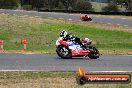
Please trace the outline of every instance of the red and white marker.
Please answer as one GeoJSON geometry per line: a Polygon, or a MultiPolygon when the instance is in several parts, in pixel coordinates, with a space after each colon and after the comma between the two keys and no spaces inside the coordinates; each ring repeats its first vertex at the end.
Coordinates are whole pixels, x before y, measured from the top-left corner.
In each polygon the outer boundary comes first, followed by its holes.
{"type": "Polygon", "coordinates": [[[4,41],[2,40],[0,40],[0,51],[1,51],[5,50],[3,48],[4,41]]]}
{"type": "Polygon", "coordinates": [[[26,53],[27,46],[27,42],[26,38],[23,39],[24,50],[26,53]]]}

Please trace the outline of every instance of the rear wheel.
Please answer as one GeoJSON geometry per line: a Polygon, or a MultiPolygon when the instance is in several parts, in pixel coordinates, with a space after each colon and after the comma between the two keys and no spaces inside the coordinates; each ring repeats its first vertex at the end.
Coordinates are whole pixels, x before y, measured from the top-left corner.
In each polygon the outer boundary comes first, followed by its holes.
{"type": "Polygon", "coordinates": [[[59,45],[61,46],[57,46],[56,53],[57,51],[58,56],[64,59],[72,58],[71,51],[67,46],[59,45]]]}
{"type": "Polygon", "coordinates": [[[92,18],[89,18],[89,21],[92,21],[92,18]]]}
{"type": "Polygon", "coordinates": [[[90,54],[87,56],[91,59],[95,59],[99,58],[99,53],[98,49],[94,48],[96,47],[92,47],[88,50],[90,50],[90,54]]]}

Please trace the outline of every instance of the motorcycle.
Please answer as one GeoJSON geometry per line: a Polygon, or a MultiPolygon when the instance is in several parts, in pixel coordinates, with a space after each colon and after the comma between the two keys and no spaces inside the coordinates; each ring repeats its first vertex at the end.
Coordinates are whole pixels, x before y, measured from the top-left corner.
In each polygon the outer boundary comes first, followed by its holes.
{"type": "Polygon", "coordinates": [[[83,21],[92,21],[92,18],[86,15],[82,16],[79,18],[83,21]]]}
{"type": "Polygon", "coordinates": [[[56,42],[56,51],[59,57],[63,58],[61,59],[66,59],[74,57],[89,57],[91,59],[95,59],[99,58],[99,54],[100,56],[98,49],[91,45],[92,41],[91,41],[87,43],[83,43],[83,44],[85,47],[85,48],[80,45],[74,41],[68,41],[68,43],[70,44],[66,45],[59,41],[61,40],[59,38],[56,42]]]}

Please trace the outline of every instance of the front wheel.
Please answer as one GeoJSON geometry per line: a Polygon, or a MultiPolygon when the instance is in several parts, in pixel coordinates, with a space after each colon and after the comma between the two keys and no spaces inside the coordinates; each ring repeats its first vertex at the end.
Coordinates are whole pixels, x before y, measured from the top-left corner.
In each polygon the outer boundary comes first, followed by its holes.
{"type": "Polygon", "coordinates": [[[72,54],[70,49],[66,46],[60,45],[61,46],[57,46],[56,53],[57,51],[58,56],[64,59],[72,58],[72,54]]]}
{"type": "Polygon", "coordinates": [[[88,56],[90,59],[95,59],[99,58],[100,55],[98,49],[94,48],[96,47],[92,47],[88,50],[90,50],[90,52],[88,56]]]}

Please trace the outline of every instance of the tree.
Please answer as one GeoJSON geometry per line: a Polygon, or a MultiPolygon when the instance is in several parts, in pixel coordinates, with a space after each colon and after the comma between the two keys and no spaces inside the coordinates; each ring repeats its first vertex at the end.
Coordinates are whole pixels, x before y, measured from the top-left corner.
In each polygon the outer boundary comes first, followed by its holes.
{"type": "Polygon", "coordinates": [[[18,6],[18,3],[20,3],[20,0],[0,0],[0,8],[13,8],[18,6]]]}
{"type": "Polygon", "coordinates": [[[117,4],[121,4],[125,1],[127,0],[112,0],[112,2],[117,4]]]}
{"type": "Polygon", "coordinates": [[[92,8],[92,4],[90,2],[82,0],[77,0],[75,7],[75,10],[94,10],[92,8]]]}
{"type": "Polygon", "coordinates": [[[0,0],[0,8],[3,8],[4,6],[4,0],[0,0]]]}
{"type": "Polygon", "coordinates": [[[109,3],[108,6],[103,7],[102,10],[104,12],[118,12],[119,10],[117,5],[112,3],[109,3]]]}
{"type": "Polygon", "coordinates": [[[114,3],[118,3],[120,5],[125,7],[127,9],[125,10],[132,11],[132,0],[113,0],[114,3]]]}
{"type": "Polygon", "coordinates": [[[31,0],[33,1],[29,4],[31,4],[33,8],[40,8],[44,6],[44,0],[31,0]]]}
{"type": "Polygon", "coordinates": [[[58,7],[60,9],[65,9],[66,8],[62,2],[60,1],[59,0],[58,7]]]}
{"type": "Polygon", "coordinates": [[[128,2],[127,10],[131,12],[132,12],[132,0],[126,0],[127,4],[128,2]]]}
{"type": "Polygon", "coordinates": [[[78,0],[60,0],[60,2],[62,2],[65,8],[63,8],[68,10],[69,8],[73,8],[75,4],[77,1],[78,0]]]}
{"type": "Polygon", "coordinates": [[[32,0],[32,3],[31,3],[34,9],[35,8],[39,9],[42,8],[49,9],[53,9],[57,7],[58,5],[58,1],[60,0],[32,0]]]}

